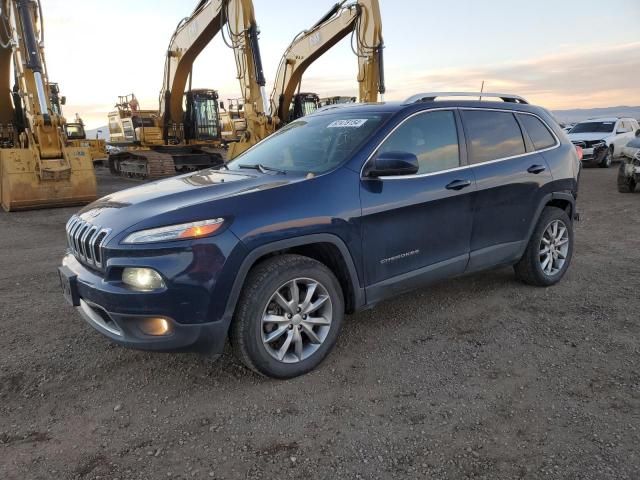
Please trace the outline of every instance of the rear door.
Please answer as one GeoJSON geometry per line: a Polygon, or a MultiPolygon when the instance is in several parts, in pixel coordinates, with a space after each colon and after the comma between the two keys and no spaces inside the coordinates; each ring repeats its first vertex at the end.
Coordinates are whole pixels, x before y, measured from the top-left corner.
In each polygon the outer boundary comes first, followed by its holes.
{"type": "Polygon", "coordinates": [[[429,281],[463,272],[468,261],[475,183],[470,169],[466,168],[459,144],[461,125],[454,110],[439,110],[416,113],[398,126],[379,147],[377,152],[400,151],[414,153],[418,158],[420,168],[417,174],[398,177],[362,178],[361,185],[363,259],[367,288],[367,301],[372,302],[429,281]]]}
{"type": "MultiPolygon", "coordinates": [[[[541,143],[537,152],[529,137],[523,130],[514,112],[482,109],[460,109],[464,126],[469,159],[475,177],[477,190],[470,248],[469,270],[476,270],[499,264],[513,262],[520,256],[526,245],[530,228],[539,205],[544,195],[543,186],[552,181],[550,170],[544,158],[539,152],[557,146],[557,140],[543,124],[542,127],[552,139],[552,145],[548,146],[541,143]]],[[[522,118],[529,122],[529,114],[522,118]]],[[[532,120],[539,121],[538,117],[532,116],[532,120]]],[[[532,131],[535,124],[531,123],[532,131]]]]}

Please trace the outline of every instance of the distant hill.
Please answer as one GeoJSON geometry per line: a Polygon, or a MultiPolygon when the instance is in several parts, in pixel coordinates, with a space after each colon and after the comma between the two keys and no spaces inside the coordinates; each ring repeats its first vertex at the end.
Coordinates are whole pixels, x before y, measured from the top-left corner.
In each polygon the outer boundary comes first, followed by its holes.
{"type": "Polygon", "coordinates": [[[88,139],[95,139],[96,137],[97,132],[98,134],[98,138],[109,140],[109,130],[107,125],[105,125],[105,126],[94,129],[88,130],[86,130],[86,134],[88,139]]]}
{"type": "Polygon", "coordinates": [[[640,106],[620,106],[616,107],[612,107],[587,109],[556,110],[552,112],[560,122],[567,123],[579,122],[590,118],[599,117],[617,117],[628,117],[640,119],[640,106]]]}

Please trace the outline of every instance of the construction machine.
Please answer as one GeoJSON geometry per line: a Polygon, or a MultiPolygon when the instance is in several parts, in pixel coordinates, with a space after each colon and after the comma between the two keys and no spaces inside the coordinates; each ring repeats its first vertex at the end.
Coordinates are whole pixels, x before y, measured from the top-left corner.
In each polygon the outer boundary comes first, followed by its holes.
{"type": "Polygon", "coordinates": [[[244,117],[244,104],[242,98],[234,98],[232,99],[228,99],[228,104],[226,108],[224,102],[220,102],[220,120],[222,131],[222,136],[223,142],[228,143],[238,141],[246,129],[246,121],[244,117]]]}
{"type": "MultiPolygon", "coordinates": [[[[64,126],[64,131],[66,138],[66,143],[68,146],[81,147],[86,147],[90,149],[92,160],[94,163],[103,161],[107,158],[106,143],[104,139],[97,138],[93,139],[87,138],[85,126],[83,121],[76,112],[74,121],[70,122],[65,119],[64,126]]],[[[50,101],[53,111],[63,118],[62,106],[66,104],[66,97],[61,95],[59,85],[50,81],[49,85],[50,101]]]]}
{"type": "Polygon", "coordinates": [[[314,26],[297,35],[284,53],[279,65],[273,90],[270,99],[270,116],[265,116],[269,121],[265,124],[261,124],[258,133],[252,130],[253,124],[248,122],[247,129],[238,142],[230,146],[228,158],[232,159],[255,144],[267,135],[291,121],[313,112],[320,107],[320,99],[316,93],[300,93],[302,77],[308,67],[347,35],[352,34],[352,48],[358,59],[358,68],[359,98],[360,102],[378,102],[378,96],[385,93],[383,62],[383,51],[382,24],[378,0],[360,0],[350,3],[344,0],[334,5],[314,26]]]}
{"type": "Polygon", "coordinates": [[[96,180],[89,148],[66,145],[64,117],[53,108],[49,95],[49,84],[44,53],[43,20],[40,2],[36,0],[0,0],[0,195],[2,207],[8,211],[60,206],[81,205],[95,200],[97,195],[96,180]]]}
{"type": "Polygon", "coordinates": [[[171,39],[167,52],[158,112],[139,110],[134,96],[120,97],[116,111],[109,114],[110,144],[121,150],[109,156],[109,164],[112,172],[131,176],[160,177],[175,174],[175,170],[182,171],[222,165],[224,155],[217,91],[204,89],[186,89],[191,82],[193,65],[197,57],[216,35],[222,31],[226,42],[234,51],[244,104],[245,120],[251,127],[252,135],[264,136],[266,121],[263,90],[265,85],[258,42],[258,33],[252,0],[200,0],[191,15],[181,21],[171,39]]]}
{"type": "Polygon", "coordinates": [[[325,106],[341,104],[354,103],[357,101],[357,97],[349,96],[334,96],[330,97],[325,97],[320,99],[320,108],[325,106]]]}
{"type": "MultiPolygon", "coordinates": [[[[291,120],[312,112],[320,106],[320,100],[315,94],[295,92],[300,88],[303,75],[310,65],[349,34],[352,35],[351,46],[358,59],[359,102],[378,102],[378,94],[383,95],[385,91],[383,63],[383,52],[382,23],[378,0],[359,0],[349,3],[344,0],[334,5],[314,26],[297,35],[284,53],[277,72],[274,88],[271,97],[271,112],[281,120],[291,120]]],[[[335,100],[351,97],[331,97],[335,100]]]]}

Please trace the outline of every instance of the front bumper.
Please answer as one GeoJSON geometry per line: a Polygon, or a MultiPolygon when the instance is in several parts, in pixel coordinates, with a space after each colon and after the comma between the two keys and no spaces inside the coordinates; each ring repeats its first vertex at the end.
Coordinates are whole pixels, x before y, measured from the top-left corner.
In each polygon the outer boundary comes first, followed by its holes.
{"type": "Polygon", "coordinates": [[[601,163],[604,159],[608,152],[608,149],[605,144],[604,146],[600,146],[595,148],[583,148],[583,162],[588,163],[601,163]]]}
{"type": "MultiPolygon", "coordinates": [[[[194,297],[190,298],[189,305],[181,305],[171,288],[158,292],[135,292],[125,286],[105,281],[103,277],[82,265],[73,255],[69,254],[63,260],[59,275],[72,279],[73,291],[69,297],[73,305],[86,322],[99,332],[117,344],[135,349],[159,351],[196,351],[216,354],[222,353],[226,339],[229,322],[222,320],[207,322],[204,308],[191,308],[196,301],[194,297]],[[161,319],[168,327],[165,334],[146,334],[144,326],[149,322],[161,319]]],[[[179,291],[179,297],[184,298],[184,291],[179,291]]]]}

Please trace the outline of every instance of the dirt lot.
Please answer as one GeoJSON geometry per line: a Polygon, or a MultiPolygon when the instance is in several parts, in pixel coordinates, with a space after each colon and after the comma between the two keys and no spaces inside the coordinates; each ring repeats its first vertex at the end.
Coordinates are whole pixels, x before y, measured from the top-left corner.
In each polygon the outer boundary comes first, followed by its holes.
{"type": "MultiPolygon", "coordinates": [[[[244,369],[228,354],[214,363],[194,355],[149,354],[113,346],[86,324],[62,299],[55,270],[65,248],[64,225],[74,208],[0,215],[0,479],[19,479],[302,478],[306,479],[433,478],[535,478],[640,479],[640,468],[640,195],[620,195],[615,188],[615,170],[587,169],[583,174],[576,251],[568,276],[556,287],[541,290],[515,282],[510,267],[456,279],[405,296],[348,319],[333,355],[314,373],[287,383],[260,378],[244,369]]],[[[100,179],[103,194],[132,184],[103,175],[100,179]]]]}

